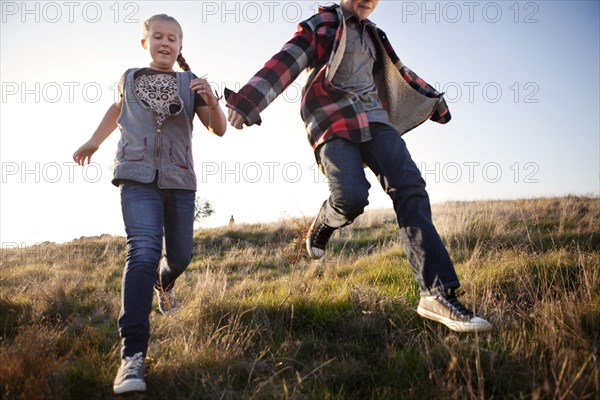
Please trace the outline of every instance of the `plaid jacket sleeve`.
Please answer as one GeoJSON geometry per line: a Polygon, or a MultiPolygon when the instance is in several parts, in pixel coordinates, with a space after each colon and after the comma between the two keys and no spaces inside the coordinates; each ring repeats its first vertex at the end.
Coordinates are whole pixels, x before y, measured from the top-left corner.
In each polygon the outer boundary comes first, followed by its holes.
{"type": "Polygon", "coordinates": [[[236,93],[226,88],[225,93],[228,107],[235,110],[245,117],[246,125],[261,124],[261,119],[259,114],[296,79],[309,64],[313,58],[316,44],[313,31],[308,24],[301,23],[291,40],[286,43],[280,51],[276,54],[251,78],[249,82],[236,93]]]}

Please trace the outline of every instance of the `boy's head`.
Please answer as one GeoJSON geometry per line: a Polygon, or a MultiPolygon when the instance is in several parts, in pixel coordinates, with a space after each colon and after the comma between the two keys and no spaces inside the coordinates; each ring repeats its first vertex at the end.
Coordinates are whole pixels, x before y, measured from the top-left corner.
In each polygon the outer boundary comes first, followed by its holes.
{"type": "Polygon", "coordinates": [[[362,21],[368,18],[370,14],[374,11],[379,1],[380,0],[341,0],[341,6],[351,13],[357,18],[362,21]]]}

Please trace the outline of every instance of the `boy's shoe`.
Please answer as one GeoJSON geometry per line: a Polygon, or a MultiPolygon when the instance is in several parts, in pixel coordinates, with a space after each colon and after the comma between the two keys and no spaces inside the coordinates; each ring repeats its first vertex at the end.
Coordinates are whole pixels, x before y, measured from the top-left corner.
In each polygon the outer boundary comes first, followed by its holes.
{"type": "Polygon", "coordinates": [[[314,259],[318,259],[324,256],[326,246],[332,234],[338,228],[333,228],[323,223],[320,217],[321,213],[321,209],[315,218],[308,231],[306,239],[306,247],[310,257],[314,259]]]}
{"type": "Polygon", "coordinates": [[[469,310],[459,301],[454,293],[446,294],[437,293],[433,295],[421,297],[417,310],[418,314],[424,317],[441,323],[447,326],[451,330],[459,332],[488,332],[492,330],[492,325],[469,310]]]}
{"type": "Polygon", "coordinates": [[[122,360],[113,385],[113,390],[115,394],[122,394],[132,392],[142,392],[146,391],[146,384],[144,379],[145,365],[143,353],[140,352],[130,357],[126,357],[122,360]]]}
{"type": "Polygon", "coordinates": [[[167,290],[162,289],[161,287],[155,286],[154,289],[158,299],[158,303],[160,312],[164,315],[172,314],[176,312],[178,308],[177,301],[173,289],[167,290]]]}

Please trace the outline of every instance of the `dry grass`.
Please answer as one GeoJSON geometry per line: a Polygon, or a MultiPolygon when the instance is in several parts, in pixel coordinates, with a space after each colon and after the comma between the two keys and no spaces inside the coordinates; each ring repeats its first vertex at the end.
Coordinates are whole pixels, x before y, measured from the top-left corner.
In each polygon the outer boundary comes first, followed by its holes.
{"type": "MultiPolygon", "coordinates": [[[[419,295],[399,240],[394,215],[388,211],[373,210],[334,235],[325,261],[309,261],[304,254],[303,233],[311,222],[307,219],[288,219],[276,224],[241,225],[197,231],[193,263],[176,284],[182,310],[174,317],[164,317],[155,311],[151,316],[152,335],[147,363],[148,393],[138,398],[183,399],[594,399],[600,398],[600,199],[568,196],[562,198],[441,204],[433,207],[434,220],[454,260],[464,288],[464,299],[495,324],[493,333],[484,335],[456,334],[439,325],[420,319],[414,311],[419,295]]],[[[0,263],[0,398],[5,399],[111,399],[111,383],[119,361],[116,322],[125,245],[123,237],[83,238],[65,245],[46,243],[23,249],[3,249],[0,263]]]]}

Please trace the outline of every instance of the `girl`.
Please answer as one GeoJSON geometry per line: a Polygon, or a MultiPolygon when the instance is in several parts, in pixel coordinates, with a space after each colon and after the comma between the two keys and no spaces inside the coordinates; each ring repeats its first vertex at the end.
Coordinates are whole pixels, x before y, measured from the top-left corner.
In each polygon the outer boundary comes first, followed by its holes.
{"type": "Polygon", "coordinates": [[[227,121],[207,81],[192,74],[182,55],[182,27],[173,17],[161,14],[145,20],[141,44],[151,57],[149,68],[128,69],[120,79],[120,102],[111,105],[91,138],[74,153],[73,158],[80,166],[90,162],[91,157],[101,144],[118,126],[121,132],[115,163],[113,184],[120,187],[122,212],[127,236],[127,254],[122,283],[122,304],[119,320],[119,332],[122,339],[121,364],[113,385],[114,394],[145,390],[144,365],[150,335],[149,318],[152,305],[153,289],[157,293],[160,311],[164,314],[175,311],[177,305],[173,292],[174,282],[184,271],[191,260],[192,254],[196,180],[193,163],[191,141],[194,112],[209,131],[219,136],[225,134],[227,121]],[[173,72],[175,60],[184,72],[173,72]],[[165,247],[162,261],[163,235],[165,247]]]}

